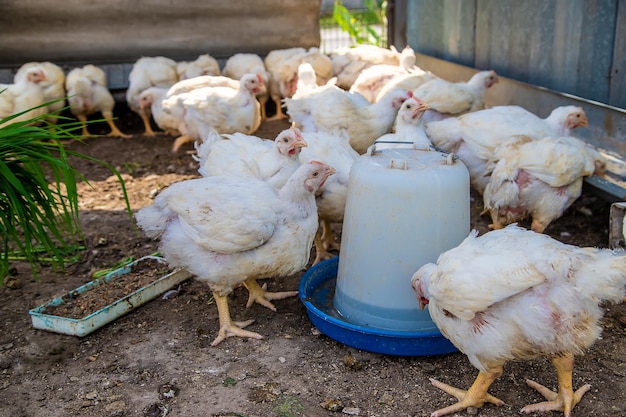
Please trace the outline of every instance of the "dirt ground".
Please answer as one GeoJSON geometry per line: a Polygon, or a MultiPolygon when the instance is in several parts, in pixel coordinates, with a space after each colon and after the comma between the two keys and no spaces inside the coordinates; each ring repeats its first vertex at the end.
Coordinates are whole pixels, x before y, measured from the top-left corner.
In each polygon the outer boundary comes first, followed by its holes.
{"type": "MultiPolygon", "coordinates": [[[[0,287],[0,415],[15,417],[69,417],[159,416],[320,417],[348,415],[367,416],[425,416],[455,400],[429,384],[429,377],[466,389],[478,373],[461,353],[427,357],[391,356],[367,352],[346,346],[320,333],[309,321],[304,307],[297,297],[276,302],[276,314],[257,304],[246,310],[247,291],[237,289],[230,298],[231,313],[236,320],[257,319],[250,329],[265,336],[264,340],[227,339],[216,347],[209,346],[218,331],[217,311],[207,287],[193,279],[184,282],[178,295],[152,301],[83,338],[33,329],[28,311],[89,281],[91,272],[109,267],[129,256],[137,258],[156,252],[158,243],[145,238],[125,212],[120,187],[110,172],[96,164],[78,160],[76,165],[93,186],[80,185],[81,221],[84,229],[86,249],[80,261],[57,273],[45,267],[36,282],[26,264],[15,263],[17,288],[0,287]]],[[[190,144],[176,156],[169,153],[173,138],[163,135],[152,138],[141,136],[137,117],[118,104],[121,130],[134,134],[133,139],[91,138],[85,146],[75,142],[70,147],[108,162],[123,172],[133,211],[149,204],[156,193],[174,182],[197,176],[196,163],[187,152],[193,149],[190,144]]],[[[573,416],[626,416],[626,305],[608,307],[601,339],[575,363],[574,388],[588,383],[593,386],[573,412],[573,416]]],[[[507,364],[501,378],[494,383],[490,392],[507,403],[499,408],[491,405],[457,414],[490,417],[516,415],[523,406],[543,399],[525,384],[528,377],[554,388],[557,380],[549,359],[507,364]]],[[[546,232],[559,240],[577,245],[607,247],[609,204],[586,189],[582,197],[546,232]]],[[[297,290],[300,275],[268,281],[270,290],[297,290]]],[[[486,232],[488,219],[480,216],[481,202],[479,197],[472,202],[472,227],[486,232]]],[[[257,135],[269,138],[287,126],[286,122],[265,122],[257,135]]],[[[107,134],[107,125],[96,125],[92,133],[107,134]]]]}

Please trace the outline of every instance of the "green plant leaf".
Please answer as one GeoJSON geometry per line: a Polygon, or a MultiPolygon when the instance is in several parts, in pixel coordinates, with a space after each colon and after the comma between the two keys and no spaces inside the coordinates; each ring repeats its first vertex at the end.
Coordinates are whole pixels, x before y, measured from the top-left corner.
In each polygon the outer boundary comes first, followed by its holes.
{"type": "Polygon", "coordinates": [[[382,25],[383,31],[386,26],[386,18],[387,0],[366,0],[364,4],[367,10],[363,11],[350,11],[342,4],[341,0],[336,0],[333,5],[333,18],[342,31],[347,32],[354,41],[358,44],[369,44],[382,47],[386,47],[386,36],[378,34],[372,25],[382,25]]]}
{"type": "MultiPolygon", "coordinates": [[[[72,166],[70,158],[75,157],[86,159],[105,166],[117,177],[121,185],[129,216],[132,220],[132,212],[123,179],[118,171],[108,163],[78,152],[68,150],[62,145],[64,140],[79,140],[82,125],[78,121],[56,114],[44,114],[28,120],[15,122],[14,119],[32,109],[0,119],[0,249],[0,285],[9,272],[9,260],[24,260],[30,263],[33,274],[37,278],[37,271],[41,263],[47,263],[56,268],[64,268],[66,264],[77,260],[77,253],[85,248],[80,244],[82,237],[78,215],[79,211],[77,181],[88,182],[85,177],[72,166]],[[50,117],[57,118],[57,124],[51,124],[45,121],[50,117]]],[[[48,106],[50,102],[37,107],[48,106]]]]}

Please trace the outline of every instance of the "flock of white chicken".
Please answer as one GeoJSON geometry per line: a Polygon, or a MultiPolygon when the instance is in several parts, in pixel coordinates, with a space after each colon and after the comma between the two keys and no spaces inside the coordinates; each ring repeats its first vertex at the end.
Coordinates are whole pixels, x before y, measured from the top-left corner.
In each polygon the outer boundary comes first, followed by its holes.
{"type": "MultiPolygon", "coordinates": [[[[330,226],[343,221],[350,169],[355,160],[374,144],[380,149],[402,146],[421,152],[442,151],[455,152],[468,168],[472,187],[481,194],[495,230],[479,238],[473,233],[458,247],[441,255],[437,263],[423,266],[412,279],[420,305],[429,304],[432,318],[446,336],[468,356],[481,373],[468,392],[434,381],[435,385],[458,398],[459,403],[431,414],[437,416],[501,401],[487,393],[488,386],[500,375],[505,361],[552,355],[559,377],[558,394],[530,381],[549,401],[524,408],[525,412],[561,410],[567,417],[587,389],[571,390],[572,358],[598,338],[601,300],[621,301],[626,281],[626,258],[622,252],[578,248],[562,244],[541,233],[581,195],[583,177],[603,172],[606,162],[600,153],[572,135],[575,128],[588,126],[583,108],[572,106],[557,107],[544,119],[516,105],[485,108],[484,93],[499,80],[494,71],[480,71],[468,81],[452,83],[416,66],[415,53],[409,46],[402,51],[371,46],[338,49],[327,55],[316,48],[294,48],[272,51],[264,59],[254,54],[235,54],[221,68],[209,54],[183,64],[164,57],[142,57],[133,66],[126,95],[128,106],[142,117],[146,135],[154,135],[149,118],[162,130],[175,137],[174,152],[187,142],[194,142],[201,177],[172,185],[136,214],[137,223],[150,237],[161,239],[161,251],[172,265],[188,269],[212,288],[219,311],[220,329],[213,346],[230,336],[262,338],[260,334],[243,329],[252,322],[232,322],[226,297],[237,285],[244,285],[250,293],[248,305],[257,302],[275,311],[272,300],[293,296],[296,292],[270,293],[257,283],[258,279],[291,275],[306,267],[313,244],[316,250],[315,264],[331,256],[330,250],[339,248],[330,226]],[[252,136],[263,121],[288,117],[293,125],[270,140],[252,136]],[[511,224],[532,217],[531,231],[511,224]],[[271,98],[277,113],[268,119],[265,106],[271,98]],[[527,309],[530,315],[515,313],[527,309]]],[[[71,71],[64,80],[66,90],[54,90],[62,76],[50,63],[28,63],[16,74],[15,81],[0,97],[0,119],[50,100],[68,97],[72,112],[82,121],[99,110],[109,122],[112,135],[124,137],[112,120],[113,102],[102,71],[91,65],[71,71]]]]}

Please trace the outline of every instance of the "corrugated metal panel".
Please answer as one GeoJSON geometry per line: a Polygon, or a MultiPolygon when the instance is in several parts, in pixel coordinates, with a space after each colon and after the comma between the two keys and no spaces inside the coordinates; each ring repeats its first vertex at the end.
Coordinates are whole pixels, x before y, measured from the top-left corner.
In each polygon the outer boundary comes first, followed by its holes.
{"type": "Polygon", "coordinates": [[[475,46],[474,19],[476,11],[476,1],[443,0],[439,1],[427,0],[417,0],[407,2],[407,42],[417,51],[444,59],[449,59],[461,64],[474,66],[474,44],[475,46]]]}
{"type": "Polygon", "coordinates": [[[480,69],[493,69],[503,76],[617,106],[626,108],[626,86],[622,76],[626,59],[626,0],[471,0],[418,0],[407,4],[407,42],[418,52],[480,69]]]}
{"type": "Polygon", "coordinates": [[[610,98],[609,102],[618,107],[626,108],[626,0],[619,0],[618,5],[617,18],[615,36],[618,47],[614,48],[613,63],[610,75],[610,98]]]}

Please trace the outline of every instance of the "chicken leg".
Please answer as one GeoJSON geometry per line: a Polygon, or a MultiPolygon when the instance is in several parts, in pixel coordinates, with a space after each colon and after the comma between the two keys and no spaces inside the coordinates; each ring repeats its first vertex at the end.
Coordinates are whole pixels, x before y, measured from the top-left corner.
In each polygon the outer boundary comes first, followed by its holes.
{"type": "Polygon", "coordinates": [[[172,153],[177,153],[180,148],[185,144],[194,142],[194,139],[193,139],[187,135],[182,135],[175,139],[175,140],[172,146],[172,153]]]}
{"type": "Polygon", "coordinates": [[[144,124],[145,132],[144,134],[147,136],[151,136],[151,137],[155,136],[155,133],[152,128],[150,122],[150,115],[146,113],[146,109],[141,108],[138,113],[140,116],[144,124]]]}
{"type": "Polygon", "coordinates": [[[265,291],[266,285],[261,288],[255,279],[249,279],[244,282],[244,285],[249,292],[249,297],[246,306],[248,309],[255,302],[275,312],[276,312],[276,307],[269,300],[277,300],[299,295],[298,291],[276,292],[269,292],[265,291]]]}
{"type": "Polygon", "coordinates": [[[436,387],[457,398],[460,402],[436,411],[431,414],[431,417],[439,417],[463,410],[469,407],[473,407],[480,408],[487,402],[500,406],[504,405],[503,401],[487,393],[489,387],[502,373],[502,368],[501,366],[486,372],[480,372],[472,385],[467,391],[456,388],[431,378],[430,381],[436,387]]]}
{"type": "Polygon", "coordinates": [[[80,122],[82,127],[81,137],[85,138],[91,136],[90,132],[88,131],[87,124],[87,116],[85,115],[81,114],[76,116],[80,122]]]}
{"type": "Polygon", "coordinates": [[[263,336],[254,332],[243,330],[246,327],[254,322],[254,320],[249,320],[242,322],[233,322],[230,315],[227,296],[220,295],[215,291],[212,292],[218,309],[220,328],[218,335],[211,344],[212,346],[216,346],[225,339],[232,336],[245,337],[257,339],[262,339],[263,336]]]}
{"type": "Polygon", "coordinates": [[[324,243],[322,239],[322,235],[319,230],[315,233],[314,244],[316,252],[316,256],[312,264],[312,265],[316,265],[322,261],[322,260],[329,259],[333,256],[328,250],[324,248],[324,243]]]}
{"type": "Polygon", "coordinates": [[[276,114],[273,116],[265,119],[269,121],[281,120],[287,118],[289,117],[283,112],[282,107],[282,101],[280,97],[272,97],[272,99],[276,105],[276,114]]]}
{"type": "Polygon", "coordinates": [[[316,265],[323,260],[329,259],[336,256],[329,251],[332,250],[340,250],[339,245],[334,240],[330,222],[324,220],[320,220],[322,226],[320,232],[319,228],[316,234],[314,243],[316,251],[316,256],[312,265],[316,265]]]}
{"type": "Polygon", "coordinates": [[[269,99],[269,96],[265,93],[258,96],[257,96],[260,106],[261,117],[261,121],[266,121],[267,119],[266,106],[269,99]]]}
{"type": "Polygon", "coordinates": [[[335,250],[340,251],[340,245],[336,242],[334,238],[334,234],[332,230],[331,223],[327,220],[322,220],[322,235],[321,237],[323,244],[324,249],[329,250],[335,250]]]}
{"type": "Polygon", "coordinates": [[[573,408],[580,401],[582,397],[592,387],[587,383],[577,390],[573,392],[572,383],[572,375],[574,358],[572,354],[568,353],[564,355],[555,357],[552,360],[557,372],[558,383],[559,389],[558,393],[551,390],[546,387],[531,380],[526,380],[527,384],[543,395],[548,401],[525,406],[520,412],[529,413],[549,411],[563,411],[565,417],[569,417],[573,408]]]}
{"type": "Polygon", "coordinates": [[[122,133],[116,125],[113,120],[113,116],[112,112],[102,112],[106,122],[107,122],[111,129],[111,133],[108,135],[111,136],[125,138],[129,138],[132,136],[122,133]]]}

